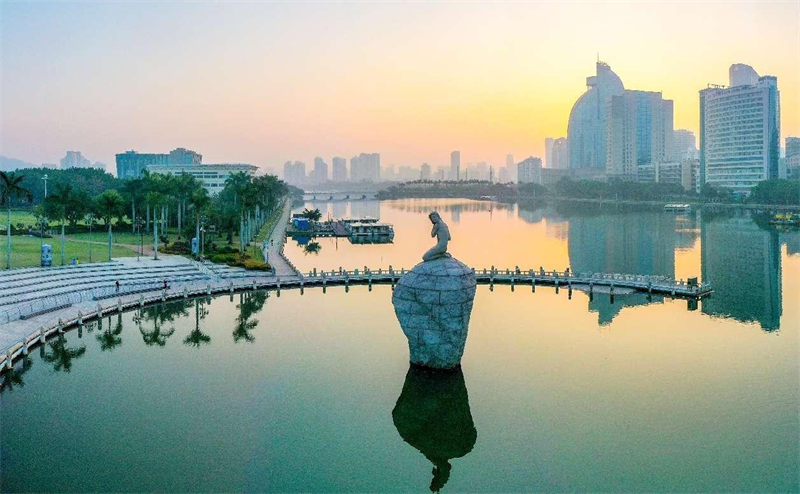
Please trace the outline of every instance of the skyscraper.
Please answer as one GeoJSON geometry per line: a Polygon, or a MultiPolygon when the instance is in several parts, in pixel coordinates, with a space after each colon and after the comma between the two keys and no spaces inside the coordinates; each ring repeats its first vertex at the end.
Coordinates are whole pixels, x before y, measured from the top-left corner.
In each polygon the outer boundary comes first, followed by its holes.
{"type": "Polygon", "coordinates": [[[346,158],[341,157],[332,157],[332,180],[336,182],[344,182],[348,179],[346,158]]]}
{"type": "Polygon", "coordinates": [[[751,188],[761,181],[779,177],[780,135],[780,96],[777,86],[777,78],[773,76],[760,77],[752,67],[742,64],[733,64],[729,71],[730,87],[714,85],[700,91],[700,184],[707,183],[724,188],[736,194],[748,194],[751,188]]]}
{"type": "Polygon", "coordinates": [[[314,158],[314,168],[311,174],[311,181],[314,183],[322,183],[328,180],[328,166],[320,156],[314,158]]]}
{"type": "Polygon", "coordinates": [[[378,182],[380,179],[380,153],[361,153],[359,156],[351,158],[350,165],[350,172],[351,180],[355,182],[362,181],[378,182]]]}
{"type": "Polygon", "coordinates": [[[506,157],[506,163],[505,163],[507,167],[511,167],[515,164],[513,154],[508,154],[506,157]]]}
{"type": "Polygon", "coordinates": [[[555,141],[555,139],[551,137],[545,137],[545,157],[544,166],[548,168],[553,168],[553,148],[555,141]]]}
{"type": "Polygon", "coordinates": [[[424,163],[421,165],[420,172],[420,179],[423,180],[430,180],[431,178],[431,167],[428,163],[424,163]]]}
{"type": "Polygon", "coordinates": [[[685,159],[695,159],[697,154],[696,141],[695,135],[692,131],[683,129],[677,129],[674,131],[673,144],[673,151],[670,160],[673,161],[681,161],[685,159]]]}
{"type": "Polygon", "coordinates": [[[596,62],[596,76],[591,76],[586,78],[587,90],[576,102],[571,111],[568,124],[568,136],[570,168],[594,168],[605,169],[607,156],[606,147],[606,111],[611,97],[622,94],[624,87],[619,77],[613,72],[608,64],[601,62],[596,62]]]}
{"type": "Polygon", "coordinates": [[[284,171],[283,178],[285,182],[294,185],[301,185],[305,183],[306,179],[305,163],[298,161],[293,162],[287,161],[284,165],[284,171]]]}
{"type": "Polygon", "coordinates": [[[667,162],[673,151],[673,100],[664,100],[660,92],[625,90],[622,94],[611,97],[607,115],[607,165],[606,170],[608,175],[633,179],[637,178],[641,166],[667,162]]]}
{"type": "Polygon", "coordinates": [[[202,155],[194,151],[183,148],[177,148],[169,152],[168,163],[172,165],[194,165],[202,163],[202,155]]]}
{"type": "Polygon", "coordinates": [[[456,150],[451,152],[450,159],[450,163],[451,169],[450,167],[451,180],[460,180],[460,151],[456,150]]]}
{"type": "Polygon", "coordinates": [[[534,183],[541,184],[541,177],[542,163],[540,158],[530,157],[518,164],[517,177],[518,184],[529,183],[534,183]]]}
{"type": "Polygon", "coordinates": [[[785,157],[788,159],[800,154],[800,137],[785,137],[785,157]]]}
{"type": "Polygon", "coordinates": [[[60,160],[61,169],[76,168],[87,168],[91,166],[91,162],[88,158],[83,157],[81,151],[67,151],[65,157],[60,160]]]}
{"type": "Polygon", "coordinates": [[[556,169],[564,169],[569,168],[569,147],[567,139],[563,137],[553,140],[550,153],[550,161],[547,162],[546,167],[556,169]]]}

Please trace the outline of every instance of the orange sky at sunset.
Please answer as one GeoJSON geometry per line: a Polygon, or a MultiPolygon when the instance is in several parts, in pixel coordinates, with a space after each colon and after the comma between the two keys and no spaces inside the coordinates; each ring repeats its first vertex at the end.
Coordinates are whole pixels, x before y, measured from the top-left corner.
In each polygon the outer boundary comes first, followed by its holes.
{"type": "Polygon", "coordinates": [[[675,128],[698,129],[698,91],[710,83],[726,84],[729,64],[749,63],[761,74],[777,75],[781,99],[781,138],[800,134],[800,2],[520,3],[216,3],[87,3],[3,4],[0,10],[2,32],[0,154],[33,162],[57,162],[68,149],[80,150],[89,158],[113,165],[114,154],[131,148],[143,152],[165,152],[180,145],[202,152],[205,162],[248,162],[278,170],[286,160],[313,161],[313,157],[351,156],[360,152],[381,152],[382,164],[447,164],[450,150],[461,149],[463,163],[483,161],[501,165],[509,152],[519,161],[529,155],[544,156],[544,138],[565,136],[570,107],[585,89],[585,78],[593,73],[597,52],[620,77],[627,89],[663,91],[664,97],[675,101],[675,128]]]}

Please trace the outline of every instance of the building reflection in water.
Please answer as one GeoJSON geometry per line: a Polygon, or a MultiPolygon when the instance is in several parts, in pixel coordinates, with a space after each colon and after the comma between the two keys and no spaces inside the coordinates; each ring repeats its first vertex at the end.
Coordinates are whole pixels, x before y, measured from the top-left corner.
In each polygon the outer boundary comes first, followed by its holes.
{"type": "Polygon", "coordinates": [[[761,227],[746,214],[720,214],[708,212],[703,214],[701,224],[701,271],[703,280],[712,283],[714,290],[712,296],[702,301],[702,312],[708,315],[730,317],[743,322],[758,322],[763,330],[772,331],[779,329],[782,310],[780,243],[778,231],[770,227],[761,227]]]}
{"type": "MultiPolygon", "coordinates": [[[[679,236],[676,230],[676,216],[654,212],[628,212],[617,214],[592,214],[571,216],[569,220],[568,237],[568,249],[571,267],[574,272],[656,275],[675,278],[675,250],[679,243],[679,236]]],[[[601,325],[610,323],[623,308],[663,302],[663,297],[634,293],[616,296],[613,303],[608,296],[594,296],[589,303],[589,310],[598,313],[598,321],[601,325]]],[[[687,240],[683,238],[681,244],[687,240]]]]}
{"type": "Polygon", "coordinates": [[[347,209],[348,201],[334,201],[330,204],[332,217],[334,220],[346,218],[348,217],[347,213],[347,209]]]}
{"type": "Polygon", "coordinates": [[[448,481],[452,467],[449,460],[467,455],[473,448],[476,442],[477,434],[470,411],[469,401],[463,373],[460,368],[452,372],[432,371],[412,365],[408,371],[402,391],[392,412],[393,423],[403,440],[421,452],[433,465],[430,487],[431,492],[438,492],[448,481]]]}

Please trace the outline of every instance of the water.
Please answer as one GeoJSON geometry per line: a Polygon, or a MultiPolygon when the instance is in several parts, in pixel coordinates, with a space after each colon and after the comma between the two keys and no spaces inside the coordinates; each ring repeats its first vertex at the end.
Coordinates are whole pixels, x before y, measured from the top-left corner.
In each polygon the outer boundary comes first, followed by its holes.
{"type": "Polygon", "coordinates": [[[318,289],[246,294],[168,304],[105,319],[50,342],[4,379],[0,415],[1,491],[424,491],[432,487],[446,492],[551,491],[661,491],[796,492],[800,487],[798,340],[800,329],[800,234],[776,231],[750,215],[680,215],[593,207],[528,210],[514,206],[454,200],[314,204],[337,215],[376,216],[396,226],[393,245],[352,245],[345,239],[318,239],[321,249],[315,254],[292,242],[285,250],[300,268],[411,267],[431,243],[426,213],[437,208],[451,227],[453,254],[470,265],[662,274],[682,278],[697,275],[714,283],[716,293],[691,311],[685,301],[629,295],[609,298],[540,287],[478,287],[461,374],[436,377],[409,371],[407,344],[393,313],[389,286],[318,289]]]}

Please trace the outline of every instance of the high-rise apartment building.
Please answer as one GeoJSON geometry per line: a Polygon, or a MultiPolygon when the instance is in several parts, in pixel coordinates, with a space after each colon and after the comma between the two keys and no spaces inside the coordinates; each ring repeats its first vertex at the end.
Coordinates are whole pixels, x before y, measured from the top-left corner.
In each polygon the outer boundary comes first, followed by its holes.
{"type": "Polygon", "coordinates": [[[320,156],[314,158],[314,167],[311,173],[310,179],[312,183],[322,183],[328,181],[328,166],[320,156]]]}
{"type": "Polygon", "coordinates": [[[780,96],[777,85],[777,78],[773,76],[760,77],[752,67],[742,64],[733,64],[729,71],[730,87],[714,85],[700,91],[700,184],[708,183],[728,190],[735,194],[748,194],[751,188],[761,181],[778,177],[780,152],[780,96]]]}
{"type": "Polygon", "coordinates": [[[546,164],[546,168],[559,169],[565,169],[569,167],[569,147],[567,139],[562,137],[553,140],[550,152],[550,160],[546,164]]]}
{"type": "Polygon", "coordinates": [[[541,184],[542,180],[542,163],[540,158],[533,157],[529,157],[517,165],[517,181],[519,184],[528,183],[534,183],[541,184]]]}
{"type": "Polygon", "coordinates": [[[347,181],[348,177],[347,168],[347,163],[345,158],[341,157],[332,157],[332,180],[336,182],[343,182],[347,181]]]}
{"type": "Polygon", "coordinates": [[[610,98],[607,114],[607,148],[606,175],[633,180],[637,179],[640,166],[667,162],[673,151],[673,100],[664,100],[660,92],[626,90],[620,95],[615,95],[610,98]]]}
{"type": "Polygon", "coordinates": [[[673,150],[670,159],[672,161],[681,161],[685,159],[697,159],[697,154],[696,139],[695,135],[692,131],[683,129],[675,129],[673,137],[673,150]]]}
{"type": "Polygon", "coordinates": [[[61,169],[76,168],[87,168],[91,167],[91,161],[83,156],[80,151],[67,151],[65,157],[60,160],[61,169]]]}
{"type": "Polygon", "coordinates": [[[424,163],[421,165],[420,172],[420,180],[430,180],[431,178],[431,167],[428,163],[424,163]]]}
{"type": "Polygon", "coordinates": [[[362,181],[377,182],[380,180],[380,153],[362,153],[358,156],[350,159],[350,169],[351,181],[358,182],[362,181]]]}
{"type": "Polygon", "coordinates": [[[451,152],[450,159],[450,180],[460,180],[461,176],[460,169],[461,160],[460,151],[456,150],[451,152]]]}
{"type": "Polygon", "coordinates": [[[544,166],[548,168],[553,168],[553,156],[552,156],[555,139],[551,137],[545,137],[545,157],[544,166]]]}
{"type": "Polygon", "coordinates": [[[505,165],[508,167],[513,167],[515,163],[514,164],[514,159],[513,154],[508,154],[506,157],[506,161],[505,165]]]}
{"type": "Polygon", "coordinates": [[[196,165],[202,163],[202,155],[194,151],[183,148],[177,148],[169,152],[168,163],[172,165],[196,165]]]}
{"type": "Polygon", "coordinates": [[[793,156],[800,155],[800,137],[785,137],[785,158],[792,158],[793,156]]]}
{"type": "Polygon", "coordinates": [[[587,91],[577,100],[572,109],[569,117],[567,137],[569,149],[570,168],[588,168],[605,169],[607,156],[606,147],[606,113],[611,97],[622,94],[624,90],[623,82],[611,69],[609,65],[602,62],[596,62],[596,76],[591,76],[586,79],[587,91]]]}
{"type": "Polygon", "coordinates": [[[306,176],[305,163],[298,161],[293,162],[288,160],[284,165],[283,176],[283,180],[288,183],[294,185],[303,185],[306,181],[306,176]]]}

